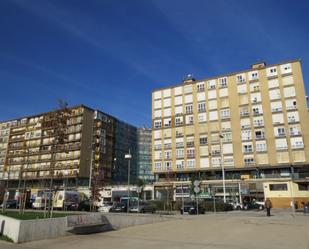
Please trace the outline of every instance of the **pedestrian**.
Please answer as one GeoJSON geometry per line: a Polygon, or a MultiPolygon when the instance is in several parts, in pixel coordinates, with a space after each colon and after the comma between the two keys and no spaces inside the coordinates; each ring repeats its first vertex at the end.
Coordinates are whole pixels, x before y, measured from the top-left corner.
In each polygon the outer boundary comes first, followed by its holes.
{"type": "Polygon", "coordinates": [[[270,209],[272,208],[272,204],[269,198],[266,198],[265,205],[265,207],[267,211],[267,216],[270,216],[270,209]]]}

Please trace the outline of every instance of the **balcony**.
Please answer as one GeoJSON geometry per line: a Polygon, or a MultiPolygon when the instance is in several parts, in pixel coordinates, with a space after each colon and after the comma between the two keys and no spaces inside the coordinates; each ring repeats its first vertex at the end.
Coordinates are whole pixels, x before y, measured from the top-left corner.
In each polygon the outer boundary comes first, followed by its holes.
{"type": "Polygon", "coordinates": [[[243,117],[248,117],[249,116],[249,112],[240,112],[240,116],[243,117]]]}
{"type": "Polygon", "coordinates": [[[187,154],[187,158],[195,158],[195,154],[187,154]]]}

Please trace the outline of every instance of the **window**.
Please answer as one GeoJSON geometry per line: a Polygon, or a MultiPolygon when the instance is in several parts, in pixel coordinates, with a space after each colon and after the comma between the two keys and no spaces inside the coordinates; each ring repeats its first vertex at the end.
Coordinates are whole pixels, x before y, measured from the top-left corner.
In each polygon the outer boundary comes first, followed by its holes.
{"type": "Polygon", "coordinates": [[[203,101],[203,103],[198,103],[198,112],[205,112],[206,110],[206,105],[203,101]]]}
{"type": "Polygon", "coordinates": [[[183,107],[181,106],[176,106],[175,109],[175,115],[179,115],[183,113],[183,107]]]}
{"type": "Polygon", "coordinates": [[[262,152],[267,151],[267,149],[266,142],[264,141],[257,141],[256,144],[256,151],[258,152],[262,152]]]}
{"type": "Polygon", "coordinates": [[[244,130],[241,132],[241,136],[243,141],[246,140],[252,140],[252,134],[251,130],[244,130]]]}
{"type": "Polygon", "coordinates": [[[249,111],[248,107],[244,107],[240,108],[240,115],[241,117],[245,117],[249,116],[249,111]]]}
{"type": "Polygon", "coordinates": [[[153,93],[154,100],[155,99],[161,99],[161,91],[157,91],[153,93]]]}
{"type": "Polygon", "coordinates": [[[289,85],[293,85],[294,83],[294,81],[293,76],[289,75],[289,76],[282,77],[282,84],[285,86],[289,85]]]}
{"type": "Polygon", "coordinates": [[[281,101],[277,101],[275,102],[271,102],[271,108],[272,112],[277,112],[282,111],[282,103],[281,101]]]}
{"type": "Polygon", "coordinates": [[[230,132],[225,132],[223,133],[222,134],[223,138],[222,139],[223,142],[231,142],[232,140],[232,133],[230,132]]]}
{"type": "Polygon", "coordinates": [[[300,122],[299,121],[299,116],[298,112],[289,112],[287,113],[288,123],[300,122]]]}
{"type": "Polygon", "coordinates": [[[184,150],[182,149],[176,149],[176,158],[183,158],[184,156],[184,150]]]}
{"type": "Polygon", "coordinates": [[[244,143],[243,146],[243,151],[244,153],[248,153],[253,152],[253,147],[252,143],[244,143]]]}
{"type": "Polygon", "coordinates": [[[195,168],[195,160],[193,159],[191,160],[187,160],[187,168],[195,168]]]}
{"type": "Polygon", "coordinates": [[[171,115],[171,108],[168,108],[164,109],[164,117],[170,117],[171,115]]]}
{"type": "Polygon", "coordinates": [[[190,93],[190,95],[185,95],[185,103],[192,103],[193,101],[193,97],[190,93]]]}
{"type": "Polygon", "coordinates": [[[247,93],[247,85],[245,84],[241,85],[238,85],[237,87],[237,91],[240,95],[241,94],[247,93]]]}
{"type": "Polygon", "coordinates": [[[211,121],[218,120],[218,112],[216,111],[212,111],[210,112],[209,113],[209,120],[211,121]]]}
{"type": "Polygon", "coordinates": [[[198,116],[198,122],[201,123],[206,122],[207,121],[207,117],[206,113],[199,113],[198,116]]]}
{"type": "Polygon", "coordinates": [[[171,159],[172,157],[172,152],[170,151],[166,151],[164,152],[165,158],[166,159],[171,159]]]}
{"type": "Polygon", "coordinates": [[[265,137],[265,135],[264,130],[257,130],[253,133],[255,134],[255,139],[264,139],[265,137]]]}
{"type": "Polygon", "coordinates": [[[180,95],[181,95],[183,91],[182,92],[182,87],[181,86],[179,87],[175,87],[174,90],[174,94],[175,96],[180,95]]]}
{"type": "Polygon", "coordinates": [[[225,109],[220,111],[221,116],[221,120],[222,119],[230,118],[230,109],[225,109]]]}
{"type": "Polygon", "coordinates": [[[260,105],[256,106],[254,106],[252,107],[253,115],[259,115],[263,113],[262,106],[260,105]]]}
{"type": "Polygon", "coordinates": [[[244,158],[244,162],[246,166],[251,165],[255,163],[254,158],[250,157],[246,158],[244,158]]]}
{"type": "Polygon", "coordinates": [[[269,80],[268,83],[268,87],[269,89],[274,88],[275,88],[279,87],[279,83],[278,79],[271,79],[273,80],[269,80]]]}
{"type": "Polygon", "coordinates": [[[194,123],[194,119],[193,115],[187,115],[186,118],[186,124],[191,125],[194,123]]]}
{"type": "Polygon", "coordinates": [[[187,151],[187,157],[190,158],[194,158],[195,156],[195,149],[193,148],[188,148],[187,151]]]}
{"type": "Polygon", "coordinates": [[[212,91],[208,91],[208,99],[216,99],[217,98],[217,94],[216,90],[210,90],[212,91]]]}
{"type": "Polygon", "coordinates": [[[164,127],[171,127],[171,118],[166,118],[168,119],[164,119],[164,127]]]}
{"type": "Polygon", "coordinates": [[[211,162],[212,162],[212,166],[215,167],[219,167],[221,164],[221,158],[219,157],[212,157],[211,162]]]}
{"type": "Polygon", "coordinates": [[[283,183],[280,183],[276,184],[269,184],[269,190],[272,191],[287,191],[288,189],[287,184],[283,183]]]}
{"type": "Polygon", "coordinates": [[[211,80],[207,82],[208,86],[208,89],[215,89],[216,87],[216,81],[215,80],[211,80]]]}
{"type": "Polygon", "coordinates": [[[210,100],[212,101],[208,101],[208,108],[211,109],[217,109],[217,100],[210,100]]]}
{"type": "Polygon", "coordinates": [[[171,95],[171,89],[166,89],[164,90],[163,91],[163,96],[164,98],[172,96],[171,95]]]}
{"type": "Polygon", "coordinates": [[[200,168],[205,168],[209,167],[209,159],[207,158],[200,158],[200,168]]]}
{"type": "Polygon", "coordinates": [[[219,78],[219,87],[224,88],[222,87],[227,87],[227,78],[225,77],[223,78],[219,78]]]}
{"type": "Polygon", "coordinates": [[[233,152],[233,145],[231,144],[223,144],[223,154],[232,154],[233,152]]]}
{"type": "Polygon", "coordinates": [[[252,80],[257,80],[259,78],[258,73],[258,71],[254,71],[247,73],[249,74],[249,78],[250,82],[252,80]]]}
{"type": "Polygon", "coordinates": [[[273,124],[283,124],[284,122],[283,114],[279,113],[281,114],[273,114],[272,116],[272,120],[273,124]]]}
{"type": "Polygon", "coordinates": [[[273,89],[275,90],[270,90],[269,92],[269,96],[270,100],[282,99],[281,98],[280,89],[273,89]]]}
{"type": "Polygon", "coordinates": [[[291,145],[293,149],[302,148],[304,147],[303,141],[302,137],[292,137],[290,141],[291,141],[291,145]]]}
{"type": "Polygon", "coordinates": [[[172,170],[172,162],[168,161],[166,161],[165,160],[164,165],[165,170],[172,170]]]}
{"type": "Polygon", "coordinates": [[[280,66],[280,68],[281,74],[285,74],[292,73],[292,68],[290,62],[289,64],[285,64],[280,66]]]}
{"type": "Polygon", "coordinates": [[[226,88],[222,88],[224,89],[220,89],[219,92],[219,96],[222,97],[227,97],[228,95],[228,89],[226,88]]]}
{"type": "Polygon", "coordinates": [[[297,103],[296,99],[288,99],[285,101],[286,109],[289,110],[297,109],[297,103]]]}
{"type": "Polygon", "coordinates": [[[154,113],[154,117],[157,118],[158,118],[162,117],[162,113],[161,108],[160,110],[156,110],[154,113]]]}
{"type": "Polygon", "coordinates": [[[161,160],[162,158],[162,152],[160,151],[155,151],[154,158],[156,160],[161,160]]]}
{"type": "Polygon", "coordinates": [[[183,102],[183,97],[181,96],[176,96],[174,99],[174,104],[177,105],[181,105],[183,102]]]}
{"type": "Polygon", "coordinates": [[[295,91],[295,87],[293,85],[292,87],[288,87],[284,88],[284,97],[286,98],[290,97],[294,97],[296,95],[295,91]]]}
{"type": "Polygon", "coordinates": [[[284,127],[276,127],[278,128],[274,128],[275,132],[275,136],[281,137],[285,137],[286,136],[285,129],[284,127]]]}
{"type": "Polygon", "coordinates": [[[165,107],[170,107],[171,105],[171,98],[166,98],[165,100],[164,98],[163,105],[165,107]]]}
{"type": "Polygon", "coordinates": [[[198,92],[197,95],[197,100],[200,101],[205,101],[206,100],[206,96],[205,92],[198,92]]]}
{"type": "Polygon", "coordinates": [[[252,103],[256,103],[261,102],[261,94],[259,93],[255,93],[251,94],[251,101],[252,103]]]}
{"type": "Polygon", "coordinates": [[[184,92],[185,94],[190,93],[192,93],[192,85],[185,85],[184,88],[184,92]]]}
{"type": "Polygon", "coordinates": [[[301,135],[301,129],[299,125],[291,125],[289,128],[290,135],[292,136],[295,135],[293,136],[297,135],[301,135]]]}
{"type": "Polygon", "coordinates": [[[155,162],[155,170],[161,170],[161,162],[155,162]]]}
{"type": "Polygon", "coordinates": [[[154,124],[154,128],[156,128],[157,129],[162,127],[162,122],[160,119],[159,121],[155,121],[154,124]]]}
{"type": "Polygon", "coordinates": [[[231,129],[231,124],[228,120],[227,122],[221,122],[221,127],[222,131],[229,130],[231,129]]]}
{"type": "Polygon", "coordinates": [[[200,138],[200,145],[206,145],[207,143],[207,137],[205,136],[201,137],[200,138]]]}
{"type": "Polygon", "coordinates": [[[251,127],[250,120],[251,119],[241,119],[241,128],[246,129],[246,128],[250,128],[251,127]]]}
{"type": "Polygon", "coordinates": [[[181,126],[183,123],[183,117],[176,117],[175,120],[175,126],[181,126]]]}
{"type": "Polygon", "coordinates": [[[184,167],[184,161],[182,160],[176,160],[176,168],[179,169],[183,169],[184,167]]]}
{"type": "Polygon", "coordinates": [[[186,114],[190,114],[193,113],[193,105],[191,104],[192,105],[187,105],[185,106],[186,112],[186,114]]]}
{"type": "Polygon", "coordinates": [[[197,90],[198,92],[202,92],[205,91],[205,85],[203,81],[202,83],[198,83],[197,86],[197,90]]]}
{"type": "Polygon", "coordinates": [[[158,109],[161,108],[161,100],[158,100],[154,101],[154,109],[158,109]]]}
{"type": "Polygon", "coordinates": [[[277,68],[275,67],[270,67],[272,68],[267,68],[266,71],[267,77],[270,77],[277,76],[277,68]]]}
{"type": "Polygon", "coordinates": [[[239,75],[236,75],[236,81],[237,83],[241,83],[245,82],[245,75],[243,74],[239,75]]]}
{"type": "Polygon", "coordinates": [[[251,83],[250,86],[250,92],[258,92],[260,90],[259,85],[259,83],[251,83]]]}
{"type": "Polygon", "coordinates": [[[275,141],[277,151],[278,150],[284,150],[288,148],[287,141],[285,138],[279,138],[281,139],[276,139],[275,141]]]}

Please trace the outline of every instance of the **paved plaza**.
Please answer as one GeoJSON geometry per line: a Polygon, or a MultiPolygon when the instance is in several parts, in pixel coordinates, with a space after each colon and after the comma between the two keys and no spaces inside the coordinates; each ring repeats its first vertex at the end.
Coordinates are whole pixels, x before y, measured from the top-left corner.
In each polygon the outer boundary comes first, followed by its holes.
{"type": "Polygon", "coordinates": [[[51,240],[47,240],[28,243],[17,245],[9,243],[0,242],[0,249],[17,249],[21,248],[30,249],[72,249],[120,248],[123,249],[146,249],[171,248],[198,249],[203,248],[216,249],[223,248],[232,249],[237,248],[242,249],[253,249],[257,248],[262,249],[300,249],[309,248],[309,217],[301,213],[294,215],[289,211],[274,211],[272,217],[266,217],[264,211],[236,211],[234,212],[215,214],[209,214],[197,216],[176,216],[170,221],[138,226],[110,232],[88,235],[74,235],[51,240]]]}

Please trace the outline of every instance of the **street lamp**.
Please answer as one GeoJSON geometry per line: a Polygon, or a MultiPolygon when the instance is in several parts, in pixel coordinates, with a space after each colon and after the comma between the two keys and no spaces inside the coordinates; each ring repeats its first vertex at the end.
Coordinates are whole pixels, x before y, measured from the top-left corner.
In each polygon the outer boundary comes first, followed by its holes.
{"type": "Polygon", "coordinates": [[[225,173],[223,159],[223,147],[222,143],[223,135],[221,134],[219,134],[220,142],[220,157],[221,155],[220,161],[222,173],[222,177],[223,191],[223,195],[224,203],[226,203],[226,194],[225,177],[225,173]]]}
{"type": "Polygon", "coordinates": [[[129,148],[129,153],[127,154],[125,154],[125,159],[128,159],[128,181],[127,185],[128,191],[127,208],[127,213],[129,213],[130,199],[130,186],[129,188],[130,182],[130,161],[132,157],[131,152],[130,154],[130,150],[129,148]]]}

